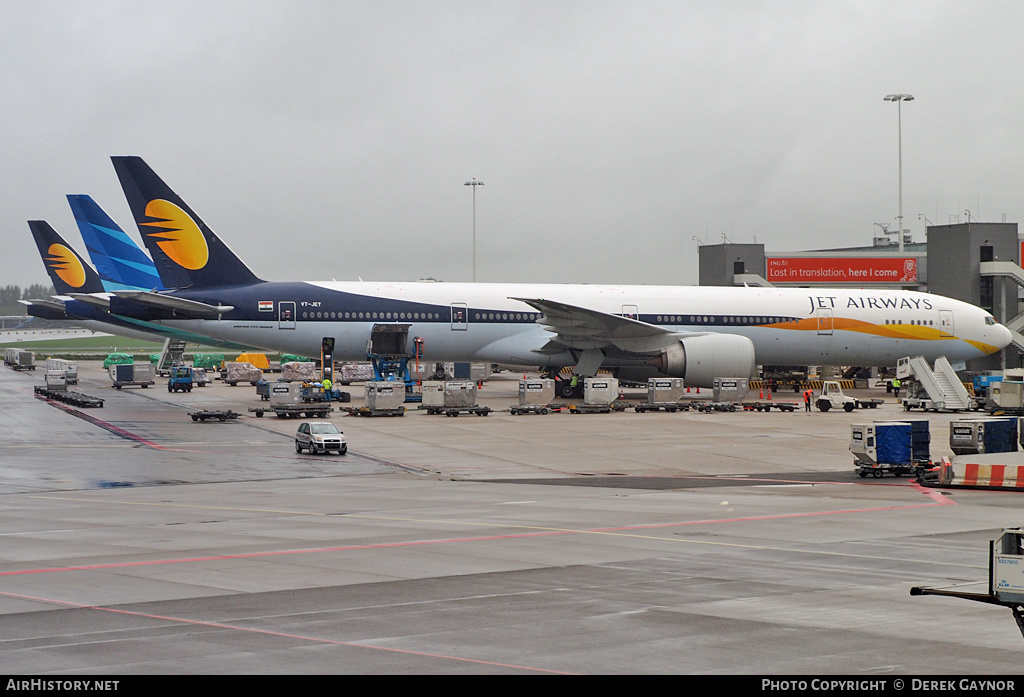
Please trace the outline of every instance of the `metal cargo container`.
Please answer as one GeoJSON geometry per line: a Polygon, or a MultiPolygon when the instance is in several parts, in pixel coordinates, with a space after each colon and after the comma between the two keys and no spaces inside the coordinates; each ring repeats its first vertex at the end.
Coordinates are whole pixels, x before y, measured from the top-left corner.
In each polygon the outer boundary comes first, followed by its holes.
{"type": "Polygon", "coordinates": [[[584,403],[590,405],[611,405],[619,395],[619,382],[617,378],[594,377],[596,378],[585,378],[584,383],[584,403]]]}
{"type": "Polygon", "coordinates": [[[299,404],[302,404],[302,383],[296,382],[278,381],[268,385],[268,395],[271,408],[276,407],[299,404]]]}
{"type": "Polygon", "coordinates": [[[649,378],[647,382],[647,389],[648,403],[653,404],[676,403],[685,395],[685,386],[682,378],[649,378]]]}
{"type": "Polygon", "coordinates": [[[857,465],[873,466],[877,464],[888,465],[910,465],[913,461],[913,449],[912,424],[904,422],[879,423],[851,425],[851,440],[850,449],[855,458],[857,465]]]}
{"type": "Polygon", "coordinates": [[[139,384],[146,383],[152,383],[155,379],[155,366],[148,362],[143,363],[137,363],[133,364],[133,380],[139,384]]]}
{"type": "Polygon", "coordinates": [[[469,380],[462,381],[444,381],[444,406],[449,407],[466,407],[475,405],[477,402],[477,389],[476,382],[469,380]]]}
{"type": "Polygon", "coordinates": [[[548,404],[553,400],[555,395],[554,380],[545,378],[539,378],[535,379],[521,379],[519,382],[519,405],[533,405],[548,404]]]}
{"type": "Polygon", "coordinates": [[[15,350],[13,356],[12,367],[16,370],[35,370],[34,359],[34,355],[31,351],[23,350],[15,350]]]}
{"type": "Polygon", "coordinates": [[[421,386],[422,404],[425,408],[445,407],[444,400],[444,381],[439,381],[431,380],[422,382],[421,386]]]}
{"type": "Polygon", "coordinates": [[[749,379],[736,377],[732,378],[724,377],[716,377],[713,381],[713,401],[718,402],[723,402],[740,401],[747,398],[749,391],[749,379]]]}
{"type": "Polygon", "coordinates": [[[64,373],[66,378],[67,384],[76,384],[78,381],[78,362],[59,358],[46,358],[46,371],[59,371],[64,373]]]}
{"type": "Polygon", "coordinates": [[[950,422],[950,433],[949,444],[952,451],[957,455],[1014,452],[1018,450],[1018,419],[1014,417],[993,417],[989,418],[955,421],[950,422]]]}
{"type": "Polygon", "coordinates": [[[1009,409],[1021,409],[1024,405],[1024,382],[1007,380],[1005,378],[1003,381],[991,383],[988,388],[988,401],[1000,408],[1009,409]]]}
{"type": "Polygon", "coordinates": [[[405,383],[400,381],[384,381],[380,382],[366,382],[365,406],[372,410],[392,410],[401,408],[405,400],[405,383]]]}
{"type": "Polygon", "coordinates": [[[47,389],[54,390],[67,390],[67,376],[64,370],[47,370],[45,373],[44,378],[47,389]]]}

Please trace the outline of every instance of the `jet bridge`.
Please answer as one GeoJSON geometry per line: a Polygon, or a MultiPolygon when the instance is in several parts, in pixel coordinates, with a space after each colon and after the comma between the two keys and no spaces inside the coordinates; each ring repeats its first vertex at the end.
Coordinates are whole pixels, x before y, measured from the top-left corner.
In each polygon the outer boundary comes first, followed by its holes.
{"type": "MultiPolygon", "coordinates": [[[[979,264],[979,274],[984,277],[1002,277],[1010,279],[1024,289],[1024,269],[1019,265],[1013,262],[1003,261],[984,261],[979,264]]],[[[1024,311],[1003,323],[1009,330],[1014,344],[1019,350],[1024,351],[1024,311]]]]}

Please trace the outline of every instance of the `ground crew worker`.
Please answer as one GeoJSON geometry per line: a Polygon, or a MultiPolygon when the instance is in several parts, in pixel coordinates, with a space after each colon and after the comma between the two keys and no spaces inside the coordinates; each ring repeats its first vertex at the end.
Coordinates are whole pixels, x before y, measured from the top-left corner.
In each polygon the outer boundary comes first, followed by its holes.
{"type": "Polygon", "coordinates": [[[326,401],[331,401],[331,390],[332,384],[330,378],[323,378],[322,384],[325,394],[326,401]]]}
{"type": "Polygon", "coordinates": [[[901,381],[897,378],[892,381],[892,384],[895,396],[898,400],[901,386],[901,381]]]}
{"type": "Polygon", "coordinates": [[[810,412],[812,411],[811,406],[811,402],[813,393],[813,389],[809,389],[804,392],[805,411],[810,412]]]}

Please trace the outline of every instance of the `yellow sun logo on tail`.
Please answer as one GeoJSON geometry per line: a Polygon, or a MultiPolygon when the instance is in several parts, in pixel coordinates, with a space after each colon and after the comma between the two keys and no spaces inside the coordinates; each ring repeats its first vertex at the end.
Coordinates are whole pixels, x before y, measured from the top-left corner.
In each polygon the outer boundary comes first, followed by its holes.
{"type": "Polygon", "coordinates": [[[56,273],[59,278],[70,286],[76,288],[83,286],[86,280],[85,269],[75,253],[64,245],[55,243],[50,246],[47,251],[46,264],[56,273]]]}
{"type": "Polygon", "coordinates": [[[159,230],[146,234],[156,239],[159,247],[172,261],[189,270],[197,270],[203,268],[209,260],[209,251],[205,238],[197,225],[187,213],[175,204],[161,199],[154,199],[147,204],[145,214],[149,217],[160,219],[154,222],[141,223],[159,230]]]}

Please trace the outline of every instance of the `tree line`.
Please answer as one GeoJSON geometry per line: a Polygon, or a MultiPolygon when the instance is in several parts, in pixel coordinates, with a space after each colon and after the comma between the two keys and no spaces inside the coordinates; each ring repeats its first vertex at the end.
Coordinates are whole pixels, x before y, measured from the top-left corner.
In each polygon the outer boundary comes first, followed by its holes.
{"type": "Polygon", "coordinates": [[[26,309],[24,305],[18,302],[19,300],[46,299],[55,294],[54,287],[40,284],[33,284],[23,289],[16,285],[11,285],[0,287],[0,315],[26,315],[26,309]]]}

